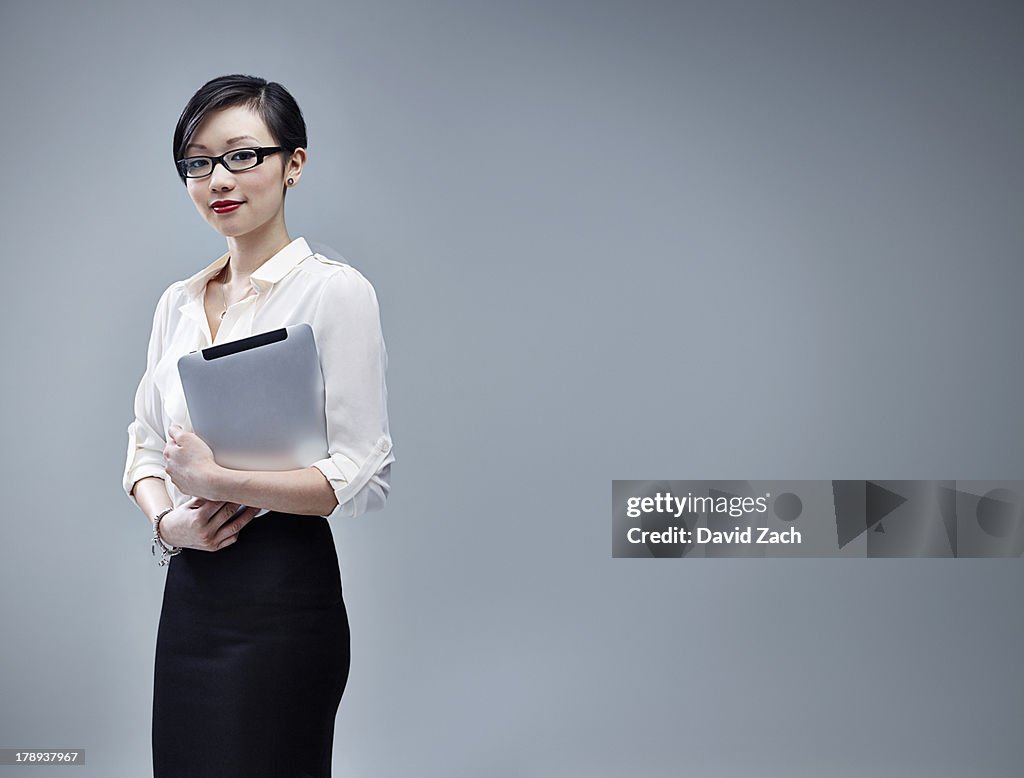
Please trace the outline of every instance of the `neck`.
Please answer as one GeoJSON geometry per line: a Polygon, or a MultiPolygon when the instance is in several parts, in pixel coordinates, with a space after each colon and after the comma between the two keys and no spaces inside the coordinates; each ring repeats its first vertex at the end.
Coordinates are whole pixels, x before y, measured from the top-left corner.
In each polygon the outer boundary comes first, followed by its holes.
{"type": "Polygon", "coordinates": [[[272,221],[259,229],[242,236],[227,238],[229,260],[223,271],[223,282],[229,284],[247,278],[258,268],[292,241],[281,219],[272,221]]]}

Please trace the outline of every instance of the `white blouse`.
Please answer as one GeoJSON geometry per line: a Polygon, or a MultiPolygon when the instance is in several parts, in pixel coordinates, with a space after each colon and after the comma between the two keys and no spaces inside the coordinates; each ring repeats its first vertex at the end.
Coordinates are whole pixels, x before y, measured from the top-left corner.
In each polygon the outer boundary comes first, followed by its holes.
{"type": "Polygon", "coordinates": [[[312,464],[323,473],[335,491],[339,506],[326,518],[351,517],[382,508],[390,491],[390,465],[395,461],[388,425],[386,384],[387,354],[380,323],[378,302],[372,284],[352,266],[314,253],[300,236],[250,274],[255,293],[229,307],[213,340],[204,308],[205,285],[229,261],[227,253],[187,280],[174,282],[163,293],[155,310],[145,372],[135,395],[135,419],[128,425],[128,447],[122,487],[131,499],[135,482],[150,475],[163,478],[175,507],[191,499],[176,488],[165,471],[163,451],[168,429],[174,422],[193,432],[177,367],[177,359],[191,351],[303,322],[310,323],[317,344],[325,386],[329,456],[312,464]]]}

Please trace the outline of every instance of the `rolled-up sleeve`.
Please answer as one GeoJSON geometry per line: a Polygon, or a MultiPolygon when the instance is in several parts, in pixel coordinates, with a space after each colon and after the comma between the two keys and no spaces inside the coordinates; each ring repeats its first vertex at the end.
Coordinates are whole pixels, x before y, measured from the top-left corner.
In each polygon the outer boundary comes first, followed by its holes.
{"type": "Polygon", "coordinates": [[[334,491],[339,504],[327,518],[353,517],[383,508],[390,491],[391,464],[395,461],[388,423],[386,382],[387,356],[380,320],[378,300],[370,282],[353,268],[344,266],[326,280],[312,322],[324,380],[328,442],[328,456],[312,464],[326,477],[334,491]]]}
{"type": "Polygon", "coordinates": [[[167,310],[172,287],[168,287],[160,298],[154,314],[147,355],[146,370],[137,388],[134,404],[135,419],[127,426],[128,444],[123,480],[123,488],[131,500],[137,503],[132,492],[136,481],[149,476],[158,476],[167,480],[163,450],[166,443],[161,431],[163,426],[161,396],[154,380],[154,371],[163,352],[163,343],[168,314],[167,310]]]}

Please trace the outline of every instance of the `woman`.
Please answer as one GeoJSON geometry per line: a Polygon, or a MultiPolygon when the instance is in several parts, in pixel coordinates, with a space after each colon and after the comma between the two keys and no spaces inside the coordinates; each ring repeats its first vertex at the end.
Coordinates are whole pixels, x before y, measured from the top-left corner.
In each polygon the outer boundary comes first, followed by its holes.
{"type": "Polygon", "coordinates": [[[154,549],[168,566],[156,647],[152,741],[156,778],[330,776],[335,717],[349,672],[349,629],[330,521],[382,508],[390,490],[391,442],[387,419],[386,354],[374,288],[356,269],[312,252],[303,238],[289,238],[283,207],[287,191],[299,184],[306,159],[306,128],[297,103],[281,85],[250,76],[233,75],[210,80],[190,99],[178,122],[173,141],[177,171],[202,218],[227,239],[227,252],[198,273],[165,289],[155,311],[145,371],[136,395],[123,483],[126,492],[154,524],[154,549]],[[217,464],[209,447],[192,432],[176,360],[188,352],[302,322],[312,325],[324,379],[329,450],[308,468],[274,472],[229,470],[217,464]]]}

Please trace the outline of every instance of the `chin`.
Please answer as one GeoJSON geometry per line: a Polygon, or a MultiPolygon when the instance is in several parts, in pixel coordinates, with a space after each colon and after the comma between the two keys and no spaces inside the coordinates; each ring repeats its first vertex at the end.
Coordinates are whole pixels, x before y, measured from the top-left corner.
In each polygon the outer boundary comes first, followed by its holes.
{"type": "Polygon", "coordinates": [[[211,227],[217,232],[225,237],[239,237],[252,231],[253,228],[251,224],[226,224],[215,219],[207,219],[211,227]]]}
{"type": "Polygon", "coordinates": [[[240,237],[252,231],[251,230],[243,228],[236,229],[226,228],[222,226],[217,226],[216,229],[223,237],[233,237],[235,238],[240,237]]]}

